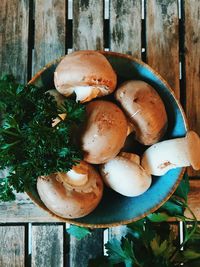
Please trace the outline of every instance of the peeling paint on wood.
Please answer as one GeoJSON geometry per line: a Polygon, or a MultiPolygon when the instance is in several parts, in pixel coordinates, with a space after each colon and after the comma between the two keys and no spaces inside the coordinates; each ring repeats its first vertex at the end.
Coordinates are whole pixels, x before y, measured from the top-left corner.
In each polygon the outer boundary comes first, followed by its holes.
{"type": "Polygon", "coordinates": [[[0,266],[3,267],[24,267],[25,265],[25,227],[23,226],[0,226],[0,266]]]}
{"type": "Polygon", "coordinates": [[[8,73],[12,74],[16,77],[19,82],[27,82],[28,46],[28,38],[29,16],[29,1],[27,0],[15,0],[9,1],[5,0],[1,0],[0,15],[0,76],[8,73]]]}
{"type": "Polygon", "coordinates": [[[146,43],[146,47],[147,63],[160,73],[165,80],[169,83],[178,98],[180,97],[179,82],[179,39],[178,24],[179,20],[178,15],[178,0],[153,0],[151,1],[146,1],[146,43]]]}
{"type": "Polygon", "coordinates": [[[110,3],[110,47],[111,51],[120,52],[130,54],[138,58],[141,58],[141,21],[142,17],[141,12],[141,1],[131,1],[133,0],[119,1],[111,0],[110,3]]]}
{"type": "Polygon", "coordinates": [[[138,58],[141,58],[141,1],[135,1],[131,0],[125,1],[119,1],[111,0],[110,3],[110,47],[111,51],[126,53],[130,54],[138,58]]]}
{"type": "Polygon", "coordinates": [[[48,63],[65,54],[65,37],[66,31],[65,33],[66,11],[65,0],[50,0],[46,1],[40,0],[35,0],[35,40],[33,62],[33,74],[35,74],[38,70],[42,68],[48,63]]]}
{"type": "Polygon", "coordinates": [[[73,3],[73,50],[88,50],[86,49],[102,50],[104,46],[103,33],[103,1],[93,0],[89,0],[85,1],[81,0],[74,0],[73,3]]]}
{"type": "Polygon", "coordinates": [[[64,248],[63,241],[64,243],[63,236],[63,225],[33,225],[32,228],[32,257],[31,259],[32,263],[32,267],[63,267],[63,246],[64,248]]]}

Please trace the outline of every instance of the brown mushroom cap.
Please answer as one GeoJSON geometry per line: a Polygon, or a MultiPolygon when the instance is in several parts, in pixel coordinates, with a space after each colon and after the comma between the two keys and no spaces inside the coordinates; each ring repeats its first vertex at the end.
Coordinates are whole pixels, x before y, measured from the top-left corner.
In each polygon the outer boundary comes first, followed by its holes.
{"type": "Polygon", "coordinates": [[[157,142],[161,139],[165,132],[167,127],[167,116],[164,104],[161,99],[157,92],[151,86],[145,82],[141,81],[126,81],[118,88],[115,94],[116,99],[120,102],[128,117],[135,127],[135,131],[136,139],[141,143],[145,145],[149,145],[153,144],[157,142]]]}
{"type": "Polygon", "coordinates": [[[96,97],[98,97],[112,93],[116,87],[117,77],[112,67],[104,55],[95,51],[78,51],[65,56],[58,65],[55,71],[54,76],[54,81],[56,89],[63,95],[67,96],[71,95],[74,91],[75,87],[79,87],[78,90],[83,91],[79,93],[85,95],[81,101],[82,102],[88,101],[96,97]],[[91,92],[85,93],[84,92],[88,86],[93,90],[91,92]]]}
{"type": "Polygon", "coordinates": [[[119,107],[111,102],[107,101],[100,100],[98,101],[91,102],[86,106],[87,114],[87,118],[85,126],[81,138],[82,146],[84,153],[84,160],[90,163],[96,164],[100,164],[105,162],[114,157],[118,154],[120,150],[123,146],[127,135],[127,121],[125,116],[119,107]]]}
{"type": "MultiPolygon", "coordinates": [[[[80,163],[85,166],[87,171],[87,175],[88,179],[86,183],[79,185],[72,185],[68,178],[66,173],[58,173],[52,174],[48,176],[42,176],[38,178],[37,183],[37,187],[38,193],[41,199],[48,209],[57,215],[66,218],[79,218],[85,216],[94,210],[100,201],[102,197],[103,191],[103,183],[101,177],[98,173],[92,166],[85,162],[80,163]]],[[[77,172],[77,167],[75,168],[76,172],[77,172]]]]}

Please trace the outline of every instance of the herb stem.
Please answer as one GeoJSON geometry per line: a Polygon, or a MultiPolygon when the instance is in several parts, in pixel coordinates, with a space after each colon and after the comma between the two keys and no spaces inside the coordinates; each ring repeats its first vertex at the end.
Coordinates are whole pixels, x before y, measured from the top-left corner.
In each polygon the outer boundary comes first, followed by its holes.
{"type": "Polygon", "coordinates": [[[197,228],[198,222],[196,217],[194,213],[188,205],[187,203],[182,203],[183,206],[188,209],[188,210],[191,214],[193,217],[194,218],[190,218],[186,217],[188,218],[181,216],[184,218],[182,218],[184,222],[185,225],[186,223],[186,219],[194,222],[194,225],[192,229],[188,235],[180,245],[178,249],[174,252],[170,259],[171,261],[175,258],[177,254],[184,246],[192,236],[195,232],[197,228]]]}
{"type": "Polygon", "coordinates": [[[3,134],[4,133],[17,137],[19,137],[19,134],[14,133],[8,130],[3,130],[3,134]]]}

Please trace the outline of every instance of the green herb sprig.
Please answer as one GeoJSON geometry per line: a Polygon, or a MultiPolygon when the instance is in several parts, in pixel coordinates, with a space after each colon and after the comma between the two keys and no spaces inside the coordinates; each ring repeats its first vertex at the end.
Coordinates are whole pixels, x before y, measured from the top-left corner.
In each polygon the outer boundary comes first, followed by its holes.
{"type": "MultiPolygon", "coordinates": [[[[182,266],[183,262],[186,267],[200,267],[200,253],[199,249],[200,245],[200,229],[197,225],[197,220],[194,214],[189,207],[187,202],[189,189],[189,180],[187,174],[185,174],[179,186],[171,198],[160,208],[155,212],[140,220],[127,225],[127,234],[120,239],[122,240],[113,239],[109,240],[105,246],[108,255],[100,257],[90,260],[89,267],[169,267],[182,266]],[[184,239],[181,245],[179,238],[170,225],[168,221],[171,218],[175,218],[183,220],[184,235],[184,239]],[[185,218],[184,213],[185,209],[189,209],[192,218],[185,218]]],[[[86,234],[91,233],[87,228],[76,227],[72,226],[72,229],[67,232],[79,239],[84,238],[86,234]]]]}
{"type": "Polygon", "coordinates": [[[3,170],[7,169],[7,175],[0,177],[0,200],[5,201],[9,201],[15,199],[14,190],[21,192],[27,191],[36,184],[37,176],[46,175],[60,171],[64,172],[70,170],[72,166],[82,159],[82,153],[74,139],[74,131],[79,128],[85,117],[85,106],[75,102],[75,100],[69,99],[65,100],[63,105],[58,106],[53,96],[46,92],[46,88],[39,88],[33,85],[23,85],[16,83],[12,76],[4,76],[0,81],[0,122],[1,126],[0,133],[0,175],[3,170]],[[51,127],[54,119],[58,118],[60,113],[67,113],[66,119],[60,121],[58,125],[51,127]]]}

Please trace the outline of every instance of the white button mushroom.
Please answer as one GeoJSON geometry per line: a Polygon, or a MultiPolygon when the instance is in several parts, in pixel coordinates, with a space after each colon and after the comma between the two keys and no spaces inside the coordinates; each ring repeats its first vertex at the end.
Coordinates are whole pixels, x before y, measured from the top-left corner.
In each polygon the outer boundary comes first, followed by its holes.
{"type": "Polygon", "coordinates": [[[189,131],[186,136],[186,137],[163,141],[153,145],[147,149],[143,155],[141,164],[145,170],[149,173],[153,175],[159,176],[163,175],[170,170],[179,167],[184,167],[192,165],[192,167],[196,170],[200,169],[200,139],[198,135],[193,131],[189,131]]]}
{"type": "Polygon", "coordinates": [[[126,155],[118,156],[102,165],[101,170],[101,174],[104,181],[107,185],[115,191],[125,196],[132,197],[140,195],[144,193],[150,186],[152,181],[151,177],[138,163],[138,156],[128,156],[129,153],[126,153],[126,155]]]}
{"type": "Polygon", "coordinates": [[[103,183],[101,177],[98,173],[92,166],[87,163],[82,161],[79,165],[73,167],[69,172],[65,173],[58,173],[52,174],[48,176],[42,176],[38,178],[37,183],[37,187],[38,193],[41,199],[47,208],[54,213],[59,216],[66,218],[79,218],[84,216],[88,214],[94,210],[100,201],[102,197],[103,191],[103,183]]]}
{"type": "Polygon", "coordinates": [[[108,61],[105,56],[98,52],[94,51],[78,51],[65,56],[58,65],[55,71],[54,76],[54,81],[56,89],[62,94],[66,96],[66,97],[74,93],[76,94],[76,100],[82,102],[90,101],[92,98],[103,96],[112,93],[115,89],[117,81],[117,77],[112,67],[108,61]]]}
{"type": "Polygon", "coordinates": [[[90,102],[86,107],[87,117],[84,129],[82,133],[81,138],[82,148],[84,152],[84,160],[90,163],[96,164],[100,164],[105,162],[114,157],[118,154],[120,150],[123,146],[125,142],[127,134],[127,121],[125,116],[119,107],[113,103],[108,101],[98,100],[99,101],[90,102]]]}
{"type": "Polygon", "coordinates": [[[167,127],[167,116],[166,112],[165,107],[160,97],[156,91],[150,85],[145,82],[141,81],[126,81],[116,90],[115,97],[120,103],[122,107],[126,113],[129,119],[134,125],[135,136],[137,140],[141,143],[145,145],[150,145],[157,142],[161,139],[165,132],[167,127]]]}

